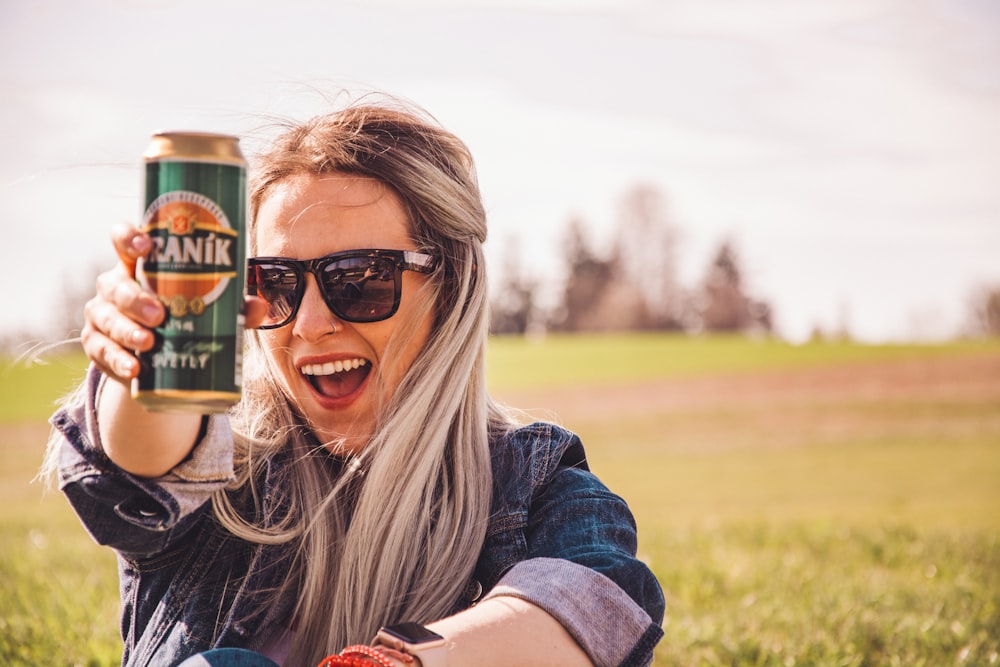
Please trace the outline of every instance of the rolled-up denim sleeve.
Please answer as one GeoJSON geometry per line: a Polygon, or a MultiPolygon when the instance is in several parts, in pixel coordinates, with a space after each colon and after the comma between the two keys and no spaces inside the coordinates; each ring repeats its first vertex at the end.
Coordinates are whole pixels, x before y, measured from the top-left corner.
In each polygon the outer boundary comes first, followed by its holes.
{"type": "Polygon", "coordinates": [[[51,423],[61,437],[58,454],[59,485],[95,541],[127,553],[149,555],[165,548],[203,508],[213,493],[233,479],[233,438],[226,415],[215,415],[208,419],[203,436],[186,459],[164,476],[152,480],[131,475],[114,464],[102,449],[96,415],[96,400],[105,379],[97,369],[90,368],[81,391],[51,418],[51,423]]]}
{"type": "Polygon", "coordinates": [[[509,595],[523,599],[544,609],[558,621],[586,652],[595,665],[648,665],[652,659],[653,649],[663,634],[660,626],[651,619],[648,613],[633,600],[616,584],[605,576],[586,567],[563,559],[535,558],[516,564],[483,599],[509,595]]]}
{"type": "Polygon", "coordinates": [[[648,567],[636,558],[637,540],[634,520],[626,502],[610,491],[589,471],[561,466],[530,507],[526,534],[528,558],[509,569],[487,596],[514,595],[543,608],[560,622],[588,654],[596,665],[648,665],[652,660],[654,648],[663,635],[664,600],[661,587],[648,567]]]}

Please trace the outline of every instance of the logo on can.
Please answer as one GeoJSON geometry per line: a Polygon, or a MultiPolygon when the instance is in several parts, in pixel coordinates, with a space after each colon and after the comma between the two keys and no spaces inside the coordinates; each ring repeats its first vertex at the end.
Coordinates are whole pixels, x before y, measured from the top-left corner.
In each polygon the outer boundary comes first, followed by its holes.
{"type": "Polygon", "coordinates": [[[238,231],[233,229],[221,208],[210,199],[198,193],[187,191],[166,192],[153,201],[146,213],[143,230],[153,237],[154,246],[139,276],[143,286],[158,294],[171,317],[180,318],[190,315],[200,315],[224,294],[230,282],[238,276],[234,258],[234,244],[238,242],[238,231]]]}

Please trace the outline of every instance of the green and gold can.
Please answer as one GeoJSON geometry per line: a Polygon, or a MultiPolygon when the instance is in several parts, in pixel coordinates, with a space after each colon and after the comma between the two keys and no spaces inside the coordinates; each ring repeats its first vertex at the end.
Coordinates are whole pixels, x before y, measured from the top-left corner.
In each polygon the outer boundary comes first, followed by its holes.
{"type": "Polygon", "coordinates": [[[137,266],[136,277],[142,285],[158,295],[168,314],[157,330],[154,349],[139,354],[141,370],[132,387],[133,397],[150,411],[168,411],[206,413],[223,412],[240,399],[242,380],[244,269],[246,258],[246,164],[235,136],[194,132],[163,132],[155,134],[144,156],[144,208],[142,230],[153,238],[153,250],[137,266]]]}

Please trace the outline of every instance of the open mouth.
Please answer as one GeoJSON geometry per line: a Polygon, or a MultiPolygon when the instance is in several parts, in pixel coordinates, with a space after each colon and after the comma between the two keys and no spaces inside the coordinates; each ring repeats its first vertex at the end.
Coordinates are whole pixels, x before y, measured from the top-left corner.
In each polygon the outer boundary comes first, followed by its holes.
{"type": "Polygon", "coordinates": [[[319,394],[329,398],[342,398],[353,393],[363,384],[371,369],[367,360],[359,358],[333,361],[320,364],[308,364],[301,367],[300,371],[319,394]]]}

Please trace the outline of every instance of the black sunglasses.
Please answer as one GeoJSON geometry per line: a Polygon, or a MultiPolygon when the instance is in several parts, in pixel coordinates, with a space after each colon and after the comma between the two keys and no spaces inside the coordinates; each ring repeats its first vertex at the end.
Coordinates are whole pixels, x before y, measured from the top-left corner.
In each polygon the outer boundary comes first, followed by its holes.
{"type": "Polygon", "coordinates": [[[399,250],[366,249],[341,252],[309,260],[299,260],[281,257],[253,257],[248,260],[247,282],[248,294],[261,297],[269,304],[268,313],[260,329],[272,329],[287,325],[295,318],[305,291],[307,272],[313,273],[327,307],[339,318],[347,322],[368,323],[384,320],[394,315],[400,304],[402,271],[408,270],[426,274],[432,273],[436,265],[436,257],[418,252],[399,250]]]}

